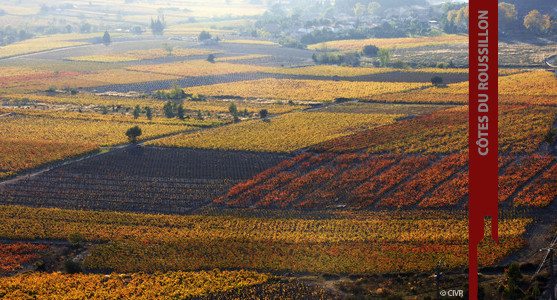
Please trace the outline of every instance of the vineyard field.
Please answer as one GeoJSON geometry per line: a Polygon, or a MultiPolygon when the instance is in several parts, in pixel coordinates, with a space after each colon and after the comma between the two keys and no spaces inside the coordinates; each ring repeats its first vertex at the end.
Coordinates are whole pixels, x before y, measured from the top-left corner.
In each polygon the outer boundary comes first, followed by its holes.
{"type": "Polygon", "coordinates": [[[67,58],[68,60],[79,61],[106,62],[108,63],[113,62],[121,62],[147,60],[169,57],[178,57],[197,56],[220,53],[218,52],[196,49],[188,49],[176,48],[169,52],[163,49],[157,49],[141,50],[131,51],[106,55],[96,55],[73,57],[67,58]]]}
{"type": "MultiPolygon", "coordinates": [[[[467,135],[468,117],[467,107],[457,107],[402,121],[390,125],[364,131],[322,143],[311,148],[315,151],[351,152],[364,149],[371,153],[399,152],[416,153],[450,153],[467,149],[468,143],[467,135]]],[[[501,105],[499,116],[499,148],[502,153],[521,153],[526,152],[530,153],[536,151],[543,141],[543,136],[553,125],[556,119],[556,111],[554,107],[501,105]]]]}
{"type": "MultiPolygon", "coordinates": [[[[391,154],[376,155],[350,154],[332,155],[328,153],[313,155],[301,154],[230,189],[227,194],[213,201],[218,204],[235,207],[288,208],[322,210],[338,208],[382,210],[396,208],[414,209],[439,207],[461,209],[467,206],[467,153],[460,153],[445,155],[432,154],[426,155],[413,155],[391,154]]],[[[557,161],[551,156],[532,155],[503,157],[501,161],[513,161],[504,168],[499,180],[499,199],[502,208],[508,208],[513,205],[534,207],[548,204],[546,200],[523,200],[524,196],[522,190],[543,190],[549,186],[554,194],[556,181],[549,179],[555,172],[554,168],[549,168],[557,161]],[[508,198],[515,193],[521,195],[514,200],[508,198]],[[540,178],[530,182],[536,175],[540,178]]]]}
{"type": "MultiPolygon", "coordinates": [[[[291,216],[273,217],[269,214],[262,217],[219,212],[214,214],[179,216],[84,211],[6,206],[0,210],[0,238],[58,238],[67,236],[70,232],[80,232],[86,240],[113,241],[95,248],[84,264],[87,269],[110,269],[117,272],[188,271],[218,268],[248,269],[264,271],[356,273],[423,272],[433,270],[441,257],[451,269],[466,266],[467,238],[467,219],[465,213],[456,211],[373,212],[365,213],[336,213],[315,218],[310,215],[302,217],[291,216]],[[408,251],[401,252],[402,247],[408,251]]],[[[491,264],[519,248],[525,242],[521,236],[532,220],[511,213],[501,217],[499,245],[487,242],[480,245],[480,264],[485,265],[491,264]]]]}
{"type": "Polygon", "coordinates": [[[265,152],[273,152],[286,153],[341,136],[362,130],[392,123],[404,115],[370,114],[332,113],[318,112],[294,112],[266,120],[253,120],[217,128],[200,133],[180,134],[148,142],[151,145],[171,147],[185,147],[207,149],[234,150],[265,152]]]}
{"type": "Polygon", "coordinates": [[[247,271],[227,271],[213,270],[211,271],[187,272],[173,272],[153,274],[134,273],[130,274],[112,274],[108,275],[96,274],[63,274],[59,272],[51,273],[37,273],[7,278],[0,278],[0,297],[7,299],[27,299],[31,297],[69,299],[115,299],[119,298],[134,299],[152,299],[189,298],[195,296],[203,296],[214,293],[220,293],[237,290],[267,282],[272,278],[270,275],[247,271]]]}
{"type": "MultiPolygon", "coordinates": [[[[238,299],[323,300],[336,299],[439,299],[438,289],[468,292],[470,243],[469,195],[469,152],[470,74],[468,34],[448,34],[465,31],[465,4],[409,6],[399,1],[372,3],[315,1],[276,3],[261,0],[149,1],[79,0],[50,2],[6,0],[0,4],[0,299],[238,299]]],[[[500,31],[498,79],[497,115],[498,123],[490,116],[488,129],[498,125],[497,150],[490,139],[490,152],[498,150],[498,198],[497,243],[491,238],[493,217],[484,219],[485,236],[478,246],[478,282],[485,299],[535,298],[535,291],[548,289],[548,271],[533,272],[546,255],[540,251],[555,237],[557,197],[557,73],[545,64],[554,60],[557,42],[549,32],[532,34],[520,18],[500,31]],[[523,277],[514,281],[511,265],[517,262],[523,277]]],[[[557,12],[545,4],[537,9],[555,19],[557,12]]],[[[517,5],[519,17],[527,11],[517,5]]]]}
{"type": "Polygon", "coordinates": [[[464,35],[443,35],[445,36],[434,37],[412,38],[396,38],[353,40],[344,40],[334,41],[310,45],[308,48],[315,50],[323,49],[321,48],[344,50],[342,51],[350,50],[359,51],[367,45],[373,45],[382,48],[391,49],[395,47],[399,49],[414,48],[435,45],[443,45],[455,43],[468,43],[468,36],[464,35]]]}
{"type": "Polygon", "coordinates": [[[310,80],[276,79],[271,78],[257,80],[192,87],[188,89],[189,92],[206,95],[219,96],[259,97],[263,98],[295,100],[330,101],[340,98],[361,98],[388,93],[406,91],[419,88],[425,85],[424,83],[392,82],[361,82],[339,81],[310,80]]]}
{"type": "Polygon", "coordinates": [[[266,154],[257,154],[181,149],[166,149],[146,148],[140,147],[119,151],[78,162],[23,180],[0,187],[0,202],[6,204],[16,204],[43,207],[60,207],[72,209],[110,210],[140,212],[182,214],[206,205],[214,198],[225,192],[229,187],[258,173],[280,162],[284,158],[278,155],[266,154]]]}

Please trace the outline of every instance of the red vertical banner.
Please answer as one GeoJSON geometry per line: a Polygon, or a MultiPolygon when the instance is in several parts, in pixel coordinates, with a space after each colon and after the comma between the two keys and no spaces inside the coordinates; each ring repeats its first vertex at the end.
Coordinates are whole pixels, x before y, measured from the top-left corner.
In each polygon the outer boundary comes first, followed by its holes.
{"type": "Polygon", "coordinates": [[[491,229],[493,239],[497,242],[498,236],[498,94],[498,0],[469,0],[469,7],[469,291],[470,299],[477,299],[478,281],[477,273],[478,267],[478,246],[484,237],[484,217],[491,217],[491,229]]]}

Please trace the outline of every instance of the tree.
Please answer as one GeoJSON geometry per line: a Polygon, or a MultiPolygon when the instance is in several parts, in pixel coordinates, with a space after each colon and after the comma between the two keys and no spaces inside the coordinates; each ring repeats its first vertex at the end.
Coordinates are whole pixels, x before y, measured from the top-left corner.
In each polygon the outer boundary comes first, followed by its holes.
{"type": "Polygon", "coordinates": [[[452,10],[448,11],[447,16],[447,20],[458,28],[460,28],[464,30],[468,30],[469,24],[468,25],[469,19],[469,6],[467,5],[457,10],[452,10]]]}
{"type": "Polygon", "coordinates": [[[377,2],[370,2],[368,5],[368,13],[372,15],[378,13],[381,7],[381,5],[377,2]]]}
{"type": "Polygon", "coordinates": [[[148,106],[146,106],[145,109],[146,116],[150,121],[152,118],[152,111],[150,107],[148,106]]]}
{"type": "Polygon", "coordinates": [[[390,54],[388,50],[386,49],[379,49],[378,54],[379,59],[380,61],[380,65],[381,67],[385,67],[390,61],[390,54]]]}
{"type": "Polygon", "coordinates": [[[185,109],[184,109],[182,104],[179,104],[177,107],[177,116],[179,119],[184,120],[185,118],[185,109]]]}
{"type": "Polygon", "coordinates": [[[508,3],[504,2],[500,2],[498,6],[498,17],[499,23],[502,27],[507,28],[511,26],[517,19],[517,12],[515,6],[515,5],[508,3]]]}
{"type": "Polygon", "coordinates": [[[213,63],[215,63],[215,58],[214,54],[209,54],[207,58],[207,61],[213,63]]]}
{"type": "Polygon", "coordinates": [[[141,27],[139,26],[135,26],[130,29],[130,31],[131,33],[137,35],[141,35],[143,31],[141,27]]]}
{"type": "Polygon", "coordinates": [[[354,52],[348,52],[344,54],[343,58],[343,62],[351,66],[356,67],[360,65],[360,58],[358,53],[354,52]]]}
{"type": "Polygon", "coordinates": [[[136,120],[139,117],[141,110],[139,105],[136,105],[135,109],[134,107],[133,115],[136,120]]]}
{"type": "Polygon", "coordinates": [[[532,10],[525,16],[523,25],[529,30],[535,32],[539,34],[547,33],[551,25],[551,21],[549,15],[541,15],[538,10],[532,10]]]}
{"type": "Polygon", "coordinates": [[[103,40],[103,44],[106,46],[110,45],[111,43],[111,38],[109,33],[107,32],[109,31],[105,31],[105,32],[102,39],[103,40]]]}
{"type": "Polygon", "coordinates": [[[524,299],[525,294],[518,285],[518,281],[520,281],[523,277],[522,273],[521,275],[519,264],[515,262],[511,264],[505,273],[506,281],[506,286],[502,287],[501,289],[505,299],[524,299]]]}
{"type": "Polygon", "coordinates": [[[150,27],[152,31],[153,35],[163,35],[164,30],[166,26],[166,24],[164,21],[164,15],[162,18],[162,21],[160,17],[159,18],[158,16],[156,21],[152,19],[151,18],[151,23],[150,27]]]}
{"type": "Polygon", "coordinates": [[[138,127],[140,126],[136,126],[129,128],[126,132],[126,136],[128,136],[129,140],[131,143],[135,143],[137,142],[137,138],[142,135],[142,130],[138,127]]]}
{"type": "Polygon", "coordinates": [[[367,13],[367,11],[366,7],[359,2],[358,1],[355,5],[354,10],[354,15],[358,18],[362,16],[367,13]]]}
{"type": "Polygon", "coordinates": [[[80,32],[83,33],[90,33],[91,31],[91,25],[89,23],[85,23],[80,26],[80,32]]]}
{"type": "Polygon", "coordinates": [[[172,118],[175,116],[174,109],[175,104],[171,101],[169,99],[168,103],[167,101],[163,107],[163,109],[164,113],[167,118],[172,118]]]}
{"type": "Polygon", "coordinates": [[[77,246],[81,244],[85,239],[81,233],[77,232],[73,232],[68,235],[68,242],[73,246],[77,246]]]}
{"type": "Polygon", "coordinates": [[[212,36],[211,35],[208,31],[203,30],[199,35],[198,38],[199,41],[203,41],[206,40],[211,39],[212,36]]]}
{"type": "Polygon", "coordinates": [[[369,57],[377,57],[378,55],[379,48],[377,46],[373,45],[366,45],[363,49],[364,56],[365,55],[369,57]]]}
{"type": "Polygon", "coordinates": [[[441,85],[443,82],[443,81],[442,77],[438,76],[435,76],[431,78],[431,83],[435,86],[441,85]]]}
{"type": "Polygon", "coordinates": [[[168,95],[169,98],[178,100],[182,99],[186,97],[185,93],[181,87],[181,86],[174,83],[171,90],[168,95]]]}
{"type": "Polygon", "coordinates": [[[259,114],[262,119],[266,118],[268,114],[268,113],[267,109],[264,109],[260,110],[259,114]]]}
{"type": "Polygon", "coordinates": [[[168,52],[168,56],[172,56],[172,52],[174,47],[173,46],[168,44],[169,43],[163,43],[162,46],[164,50],[168,52]]]}
{"type": "Polygon", "coordinates": [[[229,112],[233,115],[237,115],[238,113],[237,107],[235,103],[232,102],[229,106],[229,112]]]}

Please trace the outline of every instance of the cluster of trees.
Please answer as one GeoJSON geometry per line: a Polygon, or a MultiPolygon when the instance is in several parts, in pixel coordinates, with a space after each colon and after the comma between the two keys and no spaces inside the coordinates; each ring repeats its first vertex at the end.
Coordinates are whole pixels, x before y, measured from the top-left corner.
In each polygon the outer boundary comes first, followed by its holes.
{"type": "Polygon", "coordinates": [[[145,113],[145,116],[150,120],[152,119],[153,115],[152,109],[148,106],[144,107],[144,109],[143,111],[139,105],[136,105],[136,106],[133,111],[133,115],[136,120],[140,115],[141,113],[145,113]]]}
{"type": "Polygon", "coordinates": [[[431,34],[431,28],[427,22],[414,19],[412,20],[406,20],[398,22],[396,26],[390,23],[384,23],[378,26],[371,28],[348,29],[335,32],[328,28],[318,29],[301,37],[300,42],[304,44],[311,44],[335,40],[352,39],[383,38],[406,37],[410,35],[413,36],[423,36],[431,34]]]}
{"type": "MultiPolygon", "coordinates": [[[[532,10],[525,16],[523,20],[519,20],[518,13],[514,4],[504,2],[500,2],[498,6],[499,30],[503,31],[507,30],[524,28],[537,34],[557,33],[557,20],[546,14],[542,14],[537,10],[532,10]]],[[[442,8],[444,16],[441,21],[442,29],[448,33],[468,32],[468,22],[468,5],[461,4],[445,3],[442,8]]]]}
{"type": "Polygon", "coordinates": [[[153,93],[153,97],[154,97],[160,100],[170,99],[179,100],[186,98],[188,96],[180,86],[176,84],[174,84],[169,92],[162,91],[160,90],[153,93]]]}
{"type": "Polygon", "coordinates": [[[163,107],[163,110],[164,114],[167,118],[171,118],[176,117],[182,120],[185,119],[185,110],[182,103],[179,103],[175,101],[171,100],[167,101],[163,107]]]}
{"type": "MultiPolygon", "coordinates": [[[[231,102],[229,106],[229,111],[233,117],[234,123],[239,122],[239,116],[244,116],[244,117],[249,115],[247,109],[242,110],[244,111],[239,111],[235,103],[231,102]]],[[[265,115],[266,117],[266,113],[265,111],[265,115]]],[[[262,118],[264,118],[263,116],[262,118]]]]}
{"type": "Polygon", "coordinates": [[[9,25],[8,25],[4,27],[0,27],[0,46],[2,46],[10,44],[16,42],[25,40],[33,37],[33,34],[24,29],[17,29],[9,25]]]}
{"type": "Polygon", "coordinates": [[[550,16],[546,14],[542,15],[538,10],[532,10],[525,16],[523,24],[525,28],[529,30],[538,34],[542,34],[553,33],[557,32],[557,20],[552,20],[550,16]]]}
{"type": "Polygon", "coordinates": [[[324,52],[313,53],[312,58],[316,63],[323,64],[336,64],[340,65],[359,66],[360,64],[360,54],[356,52],[336,53],[324,52]]]}
{"type": "Polygon", "coordinates": [[[159,17],[158,16],[156,20],[151,19],[151,21],[150,28],[154,36],[155,35],[163,35],[164,29],[166,28],[166,24],[164,20],[164,16],[161,17],[163,18],[159,17]]]}

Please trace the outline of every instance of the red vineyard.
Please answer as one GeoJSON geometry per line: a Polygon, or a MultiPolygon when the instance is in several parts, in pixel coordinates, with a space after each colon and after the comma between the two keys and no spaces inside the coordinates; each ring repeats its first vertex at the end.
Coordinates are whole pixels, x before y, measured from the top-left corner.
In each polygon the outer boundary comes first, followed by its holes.
{"type": "MultiPolygon", "coordinates": [[[[334,155],[330,153],[312,154],[305,153],[283,162],[279,165],[231,188],[227,194],[214,200],[215,203],[236,207],[327,209],[334,208],[368,209],[417,208],[463,208],[467,206],[468,177],[466,153],[417,155],[389,154],[376,155],[368,154],[346,154],[334,155]]],[[[509,155],[500,157],[499,162],[500,174],[499,199],[501,207],[523,206],[532,207],[546,207],[557,195],[557,172],[556,161],[553,157],[535,154],[509,155]]]]}

